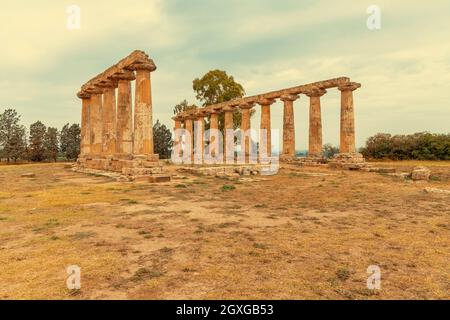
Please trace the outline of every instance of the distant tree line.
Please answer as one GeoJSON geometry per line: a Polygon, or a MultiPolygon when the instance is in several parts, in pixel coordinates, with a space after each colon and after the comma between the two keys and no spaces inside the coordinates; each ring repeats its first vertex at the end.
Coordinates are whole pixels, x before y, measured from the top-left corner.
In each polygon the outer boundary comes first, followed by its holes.
{"type": "Polygon", "coordinates": [[[367,139],[365,147],[361,148],[361,152],[367,159],[381,159],[404,160],[450,160],[450,134],[434,134],[426,132],[422,132],[408,135],[393,135],[385,133],[379,133],[367,139]]]}
{"type": "MultiPolygon", "coordinates": [[[[20,124],[20,116],[14,109],[6,109],[0,116],[0,159],[7,162],[28,161],[38,162],[45,161],[56,161],[60,159],[71,161],[76,160],[80,152],[80,134],[81,132],[79,124],[65,124],[60,131],[56,128],[52,127],[47,127],[40,121],[31,124],[29,130],[20,124]]],[[[153,127],[154,145],[155,153],[159,154],[161,159],[166,159],[170,158],[172,145],[173,144],[171,130],[157,120],[153,127]]]]}
{"type": "Polygon", "coordinates": [[[65,124],[59,132],[57,128],[51,127],[47,127],[40,121],[31,124],[28,132],[24,126],[20,124],[20,115],[13,109],[6,109],[0,116],[0,158],[8,162],[13,161],[32,161],[36,162],[45,161],[57,161],[58,158],[63,158],[67,160],[72,161],[78,157],[80,146],[80,128],[79,124],[65,124]]]}

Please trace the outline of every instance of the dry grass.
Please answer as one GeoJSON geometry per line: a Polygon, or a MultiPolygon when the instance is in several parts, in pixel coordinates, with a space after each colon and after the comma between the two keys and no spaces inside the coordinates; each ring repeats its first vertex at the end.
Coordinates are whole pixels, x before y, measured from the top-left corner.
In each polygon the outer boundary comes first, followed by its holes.
{"type": "MultiPolygon", "coordinates": [[[[161,185],[118,183],[105,178],[72,173],[61,164],[0,166],[0,298],[18,299],[31,298],[66,299],[109,298],[168,299],[245,299],[411,299],[447,299],[450,291],[450,250],[449,197],[423,193],[425,185],[450,190],[450,181],[445,178],[450,172],[450,163],[426,163],[439,178],[427,184],[416,184],[373,173],[330,171],[319,169],[285,168],[278,176],[248,178],[237,181],[205,177],[189,177],[161,185]],[[66,267],[73,264],[80,265],[82,274],[82,289],[75,295],[66,289],[66,267]],[[366,289],[367,266],[380,265],[382,273],[382,290],[374,292],[366,289]],[[24,172],[35,172],[36,178],[20,178],[24,172]]],[[[400,163],[382,165],[409,168],[417,163],[400,163]]]]}

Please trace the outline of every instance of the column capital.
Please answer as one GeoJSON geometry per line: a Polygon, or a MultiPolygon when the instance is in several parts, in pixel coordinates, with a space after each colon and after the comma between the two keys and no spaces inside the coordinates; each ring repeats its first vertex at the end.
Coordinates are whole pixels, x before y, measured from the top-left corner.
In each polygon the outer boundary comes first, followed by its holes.
{"type": "Polygon", "coordinates": [[[171,118],[171,119],[175,121],[183,121],[184,119],[184,117],[177,115],[171,118]]]}
{"type": "Polygon", "coordinates": [[[122,70],[112,75],[110,79],[125,80],[131,81],[136,79],[135,73],[133,71],[129,70],[122,69],[122,70]]]}
{"type": "Polygon", "coordinates": [[[109,80],[104,80],[100,81],[97,85],[98,87],[103,89],[110,88],[117,88],[118,85],[118,81],[115,79],[107,79],[109,80]]]}
{"type": "Polygon", "coordinates": [[[262,98],[258,100],[257,103],[262,106],[267,105],[273,105],[271,104],[275,103],[276,99],[272,98],[262,98]]]}
{"type": "Polygon", "coordinates": [[[232,112],[236,109],[234,107],[230,106],[226,106],[222,108],[222,111],[225,112],[232,112]]]}
{"type": "Polygon", "coordinates": [[[81,99],[89,99],[91,96],[92,95],[84,91],[81,91],[77,93],[77,97],[81,99]]]}
{"type": "Polygon", "coordinates": [[[240,103],[239,106],[240,109],[252,109],[254,107],[255,103],[253,102],[248,102],[243,103],[240,103]]]}
{"type": "Polygon", "coordinates": [[[320,97],[327,93],[327,91],[325,89],[321,88],[312,88],[312,89],[304,93],[309,97],[320,97]]]}
{"type": "Polygon", "coordinates": [[[157,68],[153,60],[151,59],[141,59],[139,60],[138,60],[128,67],[127,68],[127,69],[132,70],[146,70],[150,72],[152,72],[156,70],[157,68]]]}
{"type": "Polygon", "coordinates": [[[361,87],[361,85],[360,83],[352,82],[348,82],[350,83],[345,83],[338,86],[338,90],[343,91],[353,91],[361,87]]]}
{"type": "Polygon", "coordinates": [[[97,86],[98,85],[94,85],[90,87],[85,90],[85,92],[92,95],[99,94],[103,94],[103,89],[97,86]]]}
{"type": "Polygon", "coordinates": [[[285,94],[280,97],[280,100],[284,102],[289,101],[294,101],[298,99],[299,99],[299,95],[285,94]]]}

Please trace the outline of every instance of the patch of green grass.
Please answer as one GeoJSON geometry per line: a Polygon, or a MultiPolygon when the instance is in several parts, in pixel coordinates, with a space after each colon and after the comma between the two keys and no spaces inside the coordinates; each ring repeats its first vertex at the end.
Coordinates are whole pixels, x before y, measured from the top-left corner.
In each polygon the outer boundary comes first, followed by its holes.
{"type": "Polygon", "coordinates": [[[87,231],[85,232],[78,232],[70,236],[72,240],[80,240],[92,237],[93,237],[97,234],[94,232],[87,231]]]}
{"type": "Polygon", "coordinates": [[[233,185],[223,185],[222,187],[222,191],[227,191],[234,190],[237,188],[233,185]]]}
{"type": "Polygon", "coordinates": [[[336,271],[336,276],[339,280],[344,281],[348,280],[350,276],[350,271],[348,269],[344,268],[341,268],[336,271]]]}
{"type": "Polygon", "coordinates": [[[263,244],[264,243],[259,243],[255,242],[253,245],[253,247],[258,249],[262,249],[264,250],[268,248],[267,245],[263,244]]]}
{"type": "Polygon", "coordinates": [[[184,184],[179,184],[175,185],[175,188],[186,188],[188,187],[184,184]]]}
{"type": "Polygon", "coordinates": [[[163,275],[163,272],[157,270],[153,270],[146,268],[141,268],[137,270],[131,278],[131,281],[136,282],[142,281],[144,280],[151,279],[155,278],[160,277],[163,275]]]}
{"type": "Polygon", "coordinates": [[[5,217],[0,217],[0,221],[4,221],[8,219],[5,217]]]}

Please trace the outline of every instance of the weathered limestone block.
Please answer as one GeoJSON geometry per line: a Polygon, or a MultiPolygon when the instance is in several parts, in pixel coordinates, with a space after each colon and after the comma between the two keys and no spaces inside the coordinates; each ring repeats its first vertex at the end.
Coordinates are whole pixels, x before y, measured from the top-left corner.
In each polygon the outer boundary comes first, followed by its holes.
{"type": "Polygon", "coordinates": [[[414,168],[411,174],[411,179],[414,181],[428,181],[430,177],[431,173],[431,170],[427,168],[422,166],[419,166],[414,168]]]}

